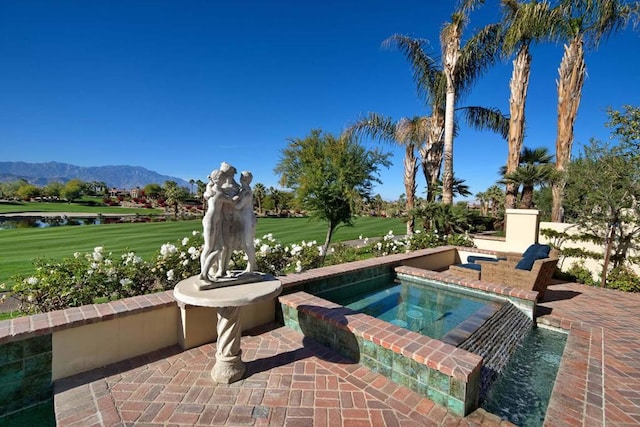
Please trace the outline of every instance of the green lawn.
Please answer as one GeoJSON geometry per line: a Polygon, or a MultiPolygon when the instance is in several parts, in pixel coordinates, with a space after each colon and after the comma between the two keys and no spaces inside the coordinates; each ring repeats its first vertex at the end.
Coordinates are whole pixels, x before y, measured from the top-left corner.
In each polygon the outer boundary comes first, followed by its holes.
{"type": "MultiPolygon", "coordinates": [[[[168,242],[174,243],[187,236],[194,230],[201,231],[202,227],[200,220],[188,221],[114,224],[14,229],[0,230],[0,282],[9,284],[8,279],[15,274],[28,274],[32,269],[32,259],[39,257],[44,257],[57,259],[72,256],[74,252],[91,252],[95,246],[104,246],[106,252],[120,253],[128,249],[133,251],[147,260],[158,251],[161,245],[168,242]]],[[[285,244],[315,240],[319,243],[323,242],[326,234],[326,224],[305,218],[258,218],[256,237],[261,237],[265,234],[272,233],[276,239],[285,244]]],[[[365,237],[381,236],[391,230],[396,234],[405,234],[406,225],[399,219],[376,218],[364,217],[356,219],[354,227],[339,227],[332,240],[335,242],[356,239],[361,235],[365,237]]]]}

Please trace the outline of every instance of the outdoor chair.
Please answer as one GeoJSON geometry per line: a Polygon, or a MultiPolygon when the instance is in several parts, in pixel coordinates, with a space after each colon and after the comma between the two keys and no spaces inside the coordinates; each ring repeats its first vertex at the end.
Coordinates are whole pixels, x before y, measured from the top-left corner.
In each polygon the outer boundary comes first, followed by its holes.
{"type": "Polygon", "coordinates": [[[543,298],[547,287],[554,273],[558,260],[556,256],[549,258],[543,258],[534,260],[529,270],[518,268],[518,264],[522,264],[522,260],[517,262],[508,260],[496,262],[479,261],[481,268],[481,280],[493,283],[500,284],[520,289],[537,291],[539,294],[539,298],[543,298]]]}
{"type": "Polygon", "coordinates": [[[532,244],[523,254],[501,253],[498,259],[480,259],[484,257],[467,257],[468,263],[451,265],[448,271],[455,275],[470,279],[481,280],[527,290],[534,290],[539,292],[539,297],[543,297],[547,286],[554,272],[558,261],[556,253],[551,253],[551,249],[548,245],[532,244]]]}

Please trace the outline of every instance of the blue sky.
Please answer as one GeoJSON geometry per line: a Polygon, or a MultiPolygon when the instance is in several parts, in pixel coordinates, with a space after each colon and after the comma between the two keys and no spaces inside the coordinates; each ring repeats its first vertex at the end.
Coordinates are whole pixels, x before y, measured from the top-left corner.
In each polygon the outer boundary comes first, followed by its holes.
{"type": "MultiPolygon", "coordinates": [[[[288,138],[303,137],[316,127],[337,134],[359,117],[371,111],[397,118],[428,114],[424,102],[417,97],[409,65],[400,52],[381,48],[381,42],[396,32],[431,40],[434,54],[439,55],[438,32],[453,10],[454,2],[406,1],[160,1],[49,1],[0,1],[0,160],[35,162],[58,161],[84,166],[134,165],[185,179],[203,179],[224,160],[240,170],[252,170],[255,182],[276,186],[278,178],[272,173],[288,138]]],[[[606,108],[639,103],[640,81],[637,76],[640,33],[628,29],[587,54],[587,76],[575,130],[575,150],[592,137],[608,140],[606,108]]],[[[562,54],[562,45],[535,46],[527,108],[526,146],[545,146],[555,152],[557,98],[555,81],[562,54]]],[[[498,179],[497,169],[506,162],[507,146],[496,134],[475,132],[462,125],[454,146],[455,176],[465,179],[474,193],[484,190],[498,179]]],[[[461,105],[495,106],[507,114],[511,60],[504,60],[484,76],[461,105]]],[[[402,148],[385,145],[394,154],[392,167],[381,172],[384,184],[374,189],[386,199],[396,199],[402,192],[402,148]]],[[[499,19],[498,1],[488,1],[480,11],[473,13],[465,36],[486,23],[499,19]]],[[[419,174],[418,192],[424,191],[424,178],[419,174]]]]}

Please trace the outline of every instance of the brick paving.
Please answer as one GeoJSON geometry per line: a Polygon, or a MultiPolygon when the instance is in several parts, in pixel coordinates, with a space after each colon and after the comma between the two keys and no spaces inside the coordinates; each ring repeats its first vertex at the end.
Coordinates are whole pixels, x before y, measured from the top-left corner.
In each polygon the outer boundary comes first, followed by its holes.
{"type": "Polygon", "coordinates": [[[318,426],[413,426],[446,425],[450,426],[511,425],[480,409],[466,418],[456,417],[427,399],[345,358],[287,327],[271,324],[242,336],[243,357],[248,369],[245,379],[229,385],[212,383],[210,371],[215,361],[215,343],[184,351],[174,347],[58,381],[55,385],[55,407],[57,423],[64,426],[121,425],[318,426]]]}
{"type": "Polygon", "coordinates": [[[549,287],[544,299],[540,304],[541,312],[540,323],[571,330],[548,410],[546,425],[625,426],[640,426],[640,295],[601,289],[573,283],[561,283],[549,287]]]}
{"type": "MultiPolygon", "coordinates": [[[[58,425],[84,426],[99,425],[189,425],[352,426],[509,425],[481,409],[464,418],[454,416],[429,400],[362,367],[286,327],[271,323],[242,337],[243,359],[249,368],[245,379],[230,385],[214,384],[208,375],[214,363],[215,342],[186,351],[173,347],[58,381],[55,385],[55,406],[58,425]]],[[[544,426],[640,426],[640,295],[600,289],[572,283],[558,283],[549,287],[544,299],[539,305],[538,323],[570,331],[544,426]]]]}

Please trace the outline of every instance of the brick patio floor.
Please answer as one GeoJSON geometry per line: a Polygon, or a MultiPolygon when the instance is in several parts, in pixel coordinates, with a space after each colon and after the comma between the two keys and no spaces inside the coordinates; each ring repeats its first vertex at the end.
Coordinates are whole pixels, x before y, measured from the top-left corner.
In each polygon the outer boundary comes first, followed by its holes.
{"type": "MultiPolygon", "coordinates": [[[[215,344],[208,344],[186,351],[174,347],[58,381],[55,385],[55,411],[58,425],[70,426],[115,425],[336,426],[356,426],[511,425],[480,409],[465,418],[456,417],[427,399],[364,368],[286,327],[270,324],[244,335],[242,339],[243,359],[249,368],[245,379],[230,385],[214,384],[208,375],[214,363],[215,344]]],[[[571,330],[545,422],[549,426],[640,425],[640,296],[566,283],[551,286],[541,306],[540,323],[571,330]]]]}

